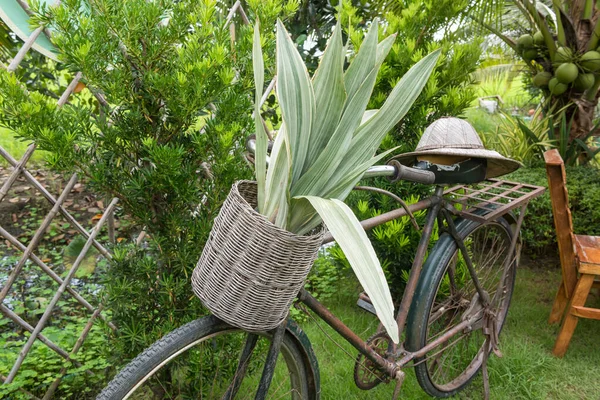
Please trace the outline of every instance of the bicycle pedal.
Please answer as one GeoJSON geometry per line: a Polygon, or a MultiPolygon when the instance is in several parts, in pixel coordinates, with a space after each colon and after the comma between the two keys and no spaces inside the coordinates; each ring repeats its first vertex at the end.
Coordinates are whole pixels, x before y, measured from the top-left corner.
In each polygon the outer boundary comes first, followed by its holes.
{"type": "Polygon", "coordinates": [[[357,302],[357,306],[366,311],[374,315],[376,315],[376,312],[374,306],[369,302],[361,298],[359,298],[357,302]]]}

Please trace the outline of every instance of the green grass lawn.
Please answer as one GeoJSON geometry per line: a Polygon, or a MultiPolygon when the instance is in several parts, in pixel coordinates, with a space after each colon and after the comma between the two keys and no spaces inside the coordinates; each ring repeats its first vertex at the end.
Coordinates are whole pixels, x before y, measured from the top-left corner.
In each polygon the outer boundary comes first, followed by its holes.
{"type": "MultiPolygon", "coordinates": [[[[506,325],[500,339],[503,358],[491,357],[489,364],[491,391],[491,399],[600,399],[600,321],[580,320],[566,356],[562,359],[555,358],[551,352],[558,330],[558,326],[548,326],[547,320],[560,277],[559,269],[548,270],[548,266],[538,266],[522,268],[518,271],[516,287],[506,325]]],[[[322,399],[383,399],[390,400],[395,384],[381,385],[370,391],[363,391],[357,388],[353,380],[354,362],[357,352],[323,322],[318,323],[327,334],[323,333],[314,321],[309,320],[301,325],[310,338],[320,363],[322,399]],[[327,335],[331,336],[341,347],[332,342],[327,335]]],[[[336,298],[328,302],[328,306],[349,326],[364,339],[375,332],[377,324],[375,318],[354,306],[357,291],[350,286],[339,291],[336,298]]],[[[421,399],[429,397],[420,389],[412,370],[408,369],[400,399],[421,399]]],[[[479,375],[469,387],[457,397],[464,399],[483,399],[483,384],[479,375]]],[[[594,301],[600,306],[599,296],[595,296],[594,301]]]]}
{"type": "MultiPolygon", "coordinates": [[[[0,128],[0,146],[10,154],[16,159],[20,159],[25,152],[30,143],[22,141],[22,140],[15,138],[14,134],[9,130],[4,128],[0,128]]],[[[30,160],[34,162],[40,162],[44,160],[44,152],[37,150],[32,156],[30,160]]],[[[0,155],[0,166],[9,166],[8,162],[2,157],[0,155]]]]}

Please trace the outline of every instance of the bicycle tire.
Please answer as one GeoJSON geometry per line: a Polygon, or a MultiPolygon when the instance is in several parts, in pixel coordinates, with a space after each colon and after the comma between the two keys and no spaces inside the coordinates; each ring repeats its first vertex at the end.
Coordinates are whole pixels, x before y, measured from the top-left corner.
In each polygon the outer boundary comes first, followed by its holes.
{"type": "MultiPolygon", "coordinates": [[[[484,313],[471,306],[475,299],[476,290],[470,278],[462,279],[457,272],[459,268],[465,270],[464,259],[460,262],[460,252],[455,241],[448,233],[443,233],[435,244],[423,267],[422,274],[418,283],[408,316],[406,348],[410,351],[417,351],[460,322],[463,315],[470,312],[478,318],[484,313]],[[464,281],[464,286],[457,291],[459,278],[464,281]]],[[[483,287],[492,297],[493,310],[498,314],[498,332],[502,329],[511,300],[516,275],[516,250],[512,255],[507,253],[514,234],[511,227],[503,217],[496,221],[484,224],[464,219],[456,220],[457,231],[467,246],[477,272],[483,287]],[[500,287],[503,269],[502,265],[506,257],[513,257],[508,271],[504,278],[502,291],[489,292],[500,287]],[[476,252],[476,245],[482,250],[487,246],[492,246],[490,251],[496,249],[496,255],[482,259],[483,251],[476,252]],[[488,238],[495,238],[490,244],[488,238]],[[489,268],[482,261],[488,261],[489,268]]],[[[415,359],[415,373],[419,384],[426,393],[432,396],[442,398],[454,395],[465,388],[481,369],[484,337],[480,326],[470,332],[464,332],[454,336],[422,357],[415,359]],[[475,344],[470,340],[476,336],[475,344]],[[445,367],[448,372],[441,372],[445,367]]]]}
{"type": "MultiPolygon", "coordinates": [[[[206,363],[212,362],[225,354],[206,354],[217,349],[215,343],[231,343],[235,335],[245,335],[245,332],[228,324],[213,316],[208,316],[191,322],[169,333],[144,351],[121,370],[98,396],[96,400],[146,399],[151,397],[158,398],[173,398],[180,399],[187,398],[210,399],[221,398],[223,392],[217,392],[227,387],[228,381],[214,392],[215,378],[208,394],[202,390],[209,389],[201,384],[201,391],[193,394],[185,393],[167,393],[163,396],[158,396],[150,381],[156,379],[159,369],[190,351],[208,356],[206,363]]],[[[318,367],[312,350],[305,335],[294,323],[290,321],[284,337],[277,366],[280,370],[284,361],[289,375],[290,397],[278,393],[277,398],[287,398],[307,400],[318,399],[318,367]]],[[[237,398],[242,395],[254,398],[254,393],[239,390],[237,398]]],[[[269,393],[282,388],[273,381],[269,393]]],[[[270,344],[271,333],[261,332],[260,336],[266,338],[270,344]]],[[[254,370],[259,379],[262,372],[262,364],[254,370]]],[[[199,377],[192,377],[191,385],[198,385],[199,377]]],[[[173,376],[181,381],[180,371],[173,376]]],[[[237,359],[233,359],[233,364],[237,366],[237,359]]],[[[252,361],[257,356],[253,352],[252,361]]],[[[183,390],[180,386],[173,390],[183,390]]],[[[202,362],[193,361],[202,366],[202,362]]],[[[286,378],[285,371],[281,377],[286,378]]],[[[215,373],[219,373],[218,366],[215,373]]],[[[171,373],[169,378],[173,380],[171,373]]]]}

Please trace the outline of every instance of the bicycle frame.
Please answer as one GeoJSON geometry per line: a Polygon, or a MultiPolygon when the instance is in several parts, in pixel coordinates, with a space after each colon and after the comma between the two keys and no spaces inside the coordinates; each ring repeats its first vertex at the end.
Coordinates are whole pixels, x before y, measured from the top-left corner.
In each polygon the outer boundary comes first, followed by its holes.
{"type": "MultiPolygon", "coordinates": [[[[434,194],[412,205],[402,207],[360,222],[364,230],[370,230],[389,221],[410,215],[414,212],[427,210],[426,220],[396,318],[400,335],[404,330],[409,311],[424,263],[427,250],[435,224],[441,224],[445,221],[447,226],[446,230],[456,242],[466,263],[475,286],[485,306],[489,300],[479,284],[464,242],[457,232],[453,220],[459,214],[464,218],[479,219],[468,213],[461,213],[444,199],[443,195],[464,187],[460,186],[444,191],[445,186],[436,186],[434,194]]],[[[392,344],[388,349],[387,358],[379,354],[306,290],[302,289],[298,295],[299,302],[304,304],[362,354],[390,377],[396,379],[401,383],[404,377],[403,368],[416,358],[422,357],[458,333],[472,326],[476,318],[467,318],[444,334],[415,352],[407,351],[402,344],[392,344]]],[[[541,194],[544,188],[531,186],[534,190],[510,203],[502,205],[501,209],[492,212],[494,220],[516,208],[520,209],[518,220],[512,221],[514,235],[507,254],[514,254],[517,244],[520,230],[529,200],[541,194]]],[[[465,198],[482,200],[489,205],[495,205],[494,201],[502,197],[508,198],[505,194],[524,187],[520,184],[502,194],[490,194],[491,198],[483,199],[476,196],[482,196],[491,188],[503,186],[504,181],[496,181],[487,188],[475,191],[465,198]]],[[[276,356],[267,360],[265,367],[266,379],[270,379],[268,371],[273,369],[276,361],[276,356]]],[[[510,265],[514,263],[515,258],[508,257],[505,263],[503,273],[499,284],[504,281],[510,265]]],[[[328,233],[323,240],[323,244],[334,242],[334,238],[328,233]]],[[[262,398],[267,391],[261,386],[256,398],[262,398]]]]}

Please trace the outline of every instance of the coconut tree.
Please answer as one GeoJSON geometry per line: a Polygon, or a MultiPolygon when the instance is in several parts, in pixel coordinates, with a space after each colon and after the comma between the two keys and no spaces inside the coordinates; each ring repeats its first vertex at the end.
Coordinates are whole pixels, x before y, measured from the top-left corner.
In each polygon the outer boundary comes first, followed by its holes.
{"type": "Polygon", "coordinates": [[[596,134],[593,122],[595,109],[600,95],[600,52],[598,48],[600,36],[600,9],[594,0],[554,0],[547,2],[532,0],[475,0],[471,14],[472,19],[502,40],[522,58],[533,76],[533,84],[541,88],[547,100],[544,104],[546,111],[564,109],[567,119],[571,121],[568,138],[563,138],[570,142],[577,141],[584,153],[590,151],[583,142],[592,134],[596,134]],[[507,32],[501,25],[509,13],[519,21],[518,25],[522,27],[518,35],[514,29],[507,32]],[[519,16],[515,17],[515,9],[519,16]]]}

